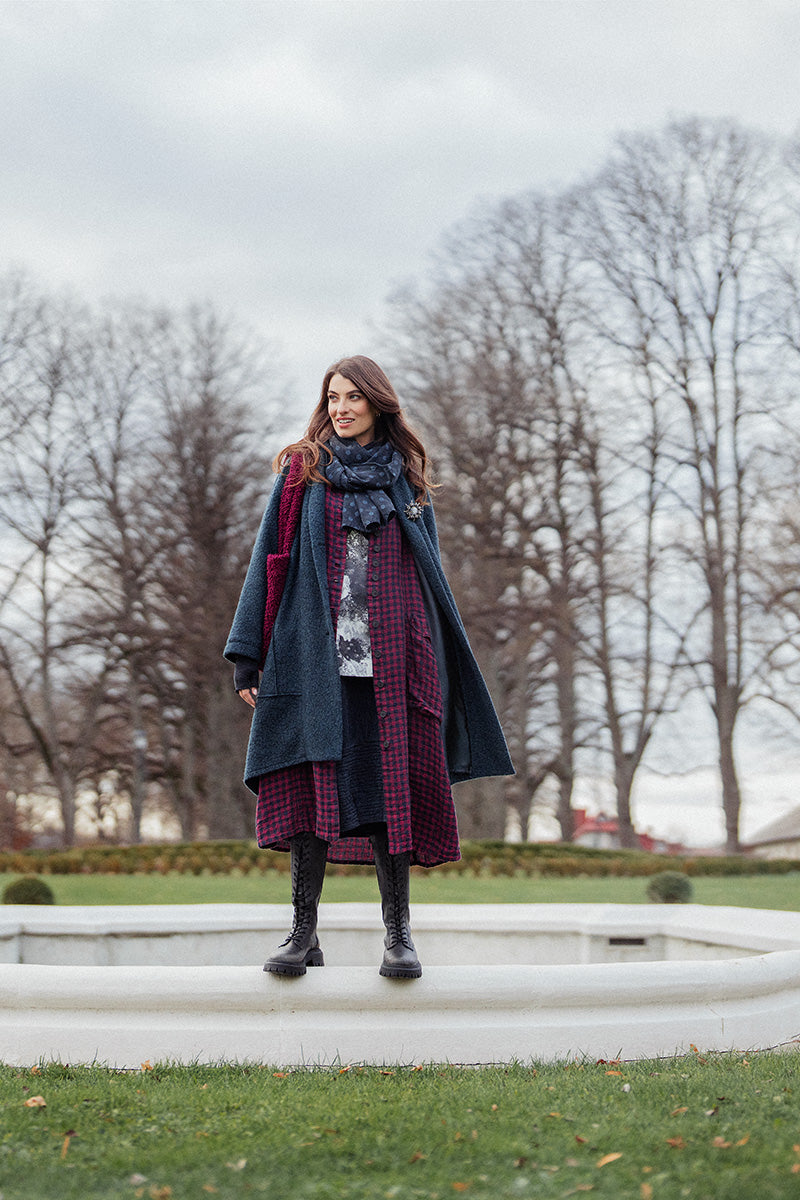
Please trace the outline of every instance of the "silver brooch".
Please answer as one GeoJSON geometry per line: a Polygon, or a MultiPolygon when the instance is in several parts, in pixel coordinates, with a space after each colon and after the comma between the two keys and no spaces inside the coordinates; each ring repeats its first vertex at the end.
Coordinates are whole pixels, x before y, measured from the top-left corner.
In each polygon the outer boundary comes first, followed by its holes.
{"type": "Polygon", "coordinates": [[[423,509],[419,502],[415,500],[406,505],[404,511],[406,518],[412,521],[418,521],[422,515],[423,509]]]}

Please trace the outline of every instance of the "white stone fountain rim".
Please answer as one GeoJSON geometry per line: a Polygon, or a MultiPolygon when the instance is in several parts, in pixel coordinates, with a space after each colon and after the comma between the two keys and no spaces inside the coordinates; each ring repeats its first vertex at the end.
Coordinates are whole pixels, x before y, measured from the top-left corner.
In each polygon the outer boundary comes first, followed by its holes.
{"type": "MultiPolygon", "coordinates": [[[[459,937],[505,939],[572,936],[632,940],[662,937],[693,948],[691,960],[567,963],[543,966],[515,961],[490,965],[475,960],[448,965],[427,961],[421,981],[396,981],[380,978],[375,967],[330,965],[297,979],[275,977],[254,966],[79,966],[7,962],[0,967],[0,1060],[22,1065],[48,1060],[136,1067],[145,1061],[255,1061],[283,1066],[353,1062],[502,1062],[573,1057],[644,1058],[698,1050],[744,1051],[796,1045],[800,1036],[800,913],[697,906],[543,905],[417,906],[412,910],[417,944],[455,944],[459,937]],[[734,955],[720,960],[695,957],[705,947],[734,955]]],[[[58,937],[67,945],[85,938],[163,938],[171,932],[225,934],[237,928],[268,938],[272,930],[285,928],[286,906],[212,905],[79,909],[13,908],[0,917],[0,939],[8,952],[27,938],[58,937]]],[[[365,932],[372,939],[377,928],[375,905],[326,905],[321,912],[321,927],[343,939],[365,932]]]]}
{"type": "MultiPolygon", "coordinates": [[[[476,933],[545,934],[571,933],[641,937],[663,936],[737,947],[750,954],[800,948],[800,912],[701,905],[546,904],[418,904],[411,909],[414,932],[449,929],[476,933]]],[[[0,905],[0,941],[20,936],[167,936],[173,933],[282,930],[291,912],[289,905],[218,903],[179,905],[66,906],[0,905]]],[[[320,929],[374,930],[380,922],[377,903],[321,903],[320,929]]]]}

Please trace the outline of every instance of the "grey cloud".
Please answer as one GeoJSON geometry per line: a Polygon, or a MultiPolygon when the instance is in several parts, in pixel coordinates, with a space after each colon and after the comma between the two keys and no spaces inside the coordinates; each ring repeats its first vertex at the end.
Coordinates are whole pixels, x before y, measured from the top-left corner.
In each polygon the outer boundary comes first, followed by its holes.
{"type": "Polygon", "coordinates": [[[0,7],[3,182],[0,219],[11,257],[27,262],[49,283],[69,282],[91,294],[136,292],[171,301],[209,297],[239,310],[285,344],[305,381],[336,354],[363,344],[368,323],[397,279],[420,272],[442,232],[468,211],[476,199],[572,180],[598,164],[618,129],[659,123],[683,112],[722,113],[788,132],[796,122],[796,62],[800,9],[776,0],[653,0],[554,0],[544,4],[499,0],[267,2],[175,0],[58,3],[8,0],[0,7]]]}

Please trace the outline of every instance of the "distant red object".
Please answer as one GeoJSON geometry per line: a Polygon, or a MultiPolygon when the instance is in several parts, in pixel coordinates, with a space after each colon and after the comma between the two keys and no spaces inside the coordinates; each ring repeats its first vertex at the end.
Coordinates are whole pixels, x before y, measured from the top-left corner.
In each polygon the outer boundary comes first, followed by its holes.
{"type": "MultiPolygon", "coordinates": [[[[575,809],[573,842],[595,848],[605,848],[612,849],[620,847],[618,818],[601,813],[590,817],[585,809],[575,809]]],[[[685,852],[686,848],[679,843],[669,843],[661,839],[657,839],[648,834],[636,833],[637,845],[641,850],[650,853],[662,853],[677,854],[685,852]]]]}

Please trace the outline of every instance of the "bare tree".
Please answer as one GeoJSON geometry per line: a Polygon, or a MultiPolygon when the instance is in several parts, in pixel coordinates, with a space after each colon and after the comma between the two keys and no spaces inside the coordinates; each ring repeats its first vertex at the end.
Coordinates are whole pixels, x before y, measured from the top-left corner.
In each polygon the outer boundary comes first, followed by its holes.
{"type": "Polygon", "coordinates": [[[149,386],[161,414],[161,436],[147,473],[148,525],[160,537],[153,600],[154,615],[162,635],[162,651],[152,665],[152,684],[159,724],[166,783],[170,786],[174,807],[187,836],[244,836],[252,829],[251,798],[240,781],[247,730],[228,672],[220,668],[220,656],[250,554],[254,532],[271,483],[265,443],[276,400],[275,384],[252,340],[207,308],[192,310],[179,319],[164,317],[154,329],[147,369],[149,386]]]}
{"type": "Polygon", "coordinates": [[[591,530],[585,543],[591,580],[582,648],[596,671],[600,685],[603,716],[602,743],[607,746],[612,762],[620,843],[629,849],[638,845],[632,813],[632,794],[636,775],[662,715],[674,709],[679,699],[678,684],[688,630],[681,627],[681,612],[670,611],[668,581],[675,563],[664,540],[662,506],[668,491],[669,474],[663,460],[663,432],[658,399],[651,393],[643,404],[639,420],[627,421],[642,436],[640,441],[625,435],[614,419],[616,404],[609,396],[604,431],[586,422],[581,431],[581,457],[590,494],[591,530]]]}
{"type": "Polygon", "coordinates": [[[107,665],[100,657],[83,654],[71,620],[80,579],[76,565],[72,518],[81,502],[81,449],[71,417],[70,384],[77,329],[83,318],[75,309],[37,304],[35,322],[27,322],[28,336],[21,337],[7,359],[3,407],[9,432],[0,449],[0,473],[5,481],[0,508],[5,553],[0,571],[0,667],[13,700],[12,716],[26,732],[27,744],[18,746],[21,754],[35,753],[45,770],[45,778],[58,794],[66,842],[73,841],[76,792],[85,770],[96,715],[102,700],[107,665]],[[75,704],[76,689],[82,702],[75,704]]]}
{"type": "Polygon", "coordinates": [[[85,472],[85,503],[80,514],[80,542],[86,565],[80,622],[88,642],[105,656],[109,669],[99,734],[94,746],[94,770],[96,779],[111,771],[128,793],[131,813],[130,838],[139,841],[148,782],[160,777],[160,755],[149,750],[156,725],[152,681],[165,638],[152,601],[165,532],[152,526],[148,466],[157,450],[161,431],[160,411],[147,387],[146,369],[153,315],[148,309],[129,307],[108,313],[92,325],[82,347],[74,419],[81,438],[85,472]]]}
{"type": "Polygon", "coordinates": [[[517,810],[524,828],[534,793],[549,774],[558,779],[558,817],[564,839],[572,837],[572,797],[577,753],[592,731],[579,697],[583,667],[580,630],[587,583],[581,541],[587,530],[591,507],[577,445],[587,396],[575,372],[580,353],[573,254],[557,203],[532,195],[501,206],[456,229],[446,245],[428,298],[398,297],[393,327],[402,330],[403,346],[397,353],[405,393],[431,444],[444,486],[438,505],[443,547],[457,596],[500,711],[519,776],[504,784],[504,802],[517,810]]]}
{"type": "Polygon", "coordinates": [[[727,122],[688,121],[669,126],[661,135],[623,137],[605,170],[586,188],[584,244],[606,288],[604,331],[609,345],[616,349],[621,373],[643,378],[663,396],[671,411],[667,435],[674,470],[670,484],[675,502],[673,542],[684,547],[686,576],[699,603],[687,657],[714,716],[729,851],[738,849],[741,799],[735,752],[735,727],[756,680],[754,627],[759,609],[753,598],[753,557],[761,521],[758,470],[777,433],[769,386],[770,369],[759,305],[765,285],[766,248],[775,231],[776,207],[769,185],[776,163],[768,141],[727,122]]]}
{"type": "Polygon", "coordinates": [[[130,797],[131,836],[138,839],[145,799],[168,796],[186,837],[247,835],[252,828],[251,799],[240,780],[247,729],[220,654],[271,478],[264,451],[277,372],[268,373],[254,339],[218,317],[210,307],[176,315],[144,306],[110,309],[101,320],[69,303],[59,307],[46,300],[15,313],[21,292],[9,289],[7,354],[0,361],[5,432],[0,461],[5,483],[0,510],[5,555],[0,573],[0,668],[13,703],[6,726],[8,749],[31,764],[37,780],[58,792],[65,840],[74,840],[77,791],[83,786],[103,801],[102,777],[114,778],[130,797]]]}

